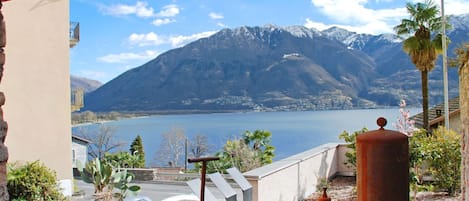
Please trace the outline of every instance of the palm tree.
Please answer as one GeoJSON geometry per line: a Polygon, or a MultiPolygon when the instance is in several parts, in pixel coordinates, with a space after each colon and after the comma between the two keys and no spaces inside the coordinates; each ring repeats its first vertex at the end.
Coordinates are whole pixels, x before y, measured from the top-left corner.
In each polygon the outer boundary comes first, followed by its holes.
{"type": "Polygon", "coordinates": [[[275,155],[274,153],[275,149],[270,143],[271,143],[271,138],[272,134],[268,131],[264,130],[255,130],[254,132],[246,131],[243,135],[243,139],[245,144],[251,146],[252,143],[252,150],[259,152],[262,164],[268,164],[272,163],[272,160],[275,155]]]}
{"type": "Polygon", "coordinates": [[[469,192],[467,188],[469,183],[469,155],[468,151],[469,145],[469,43],[467,43],[462,47],[458,48],[456,51],[457,59],[457,63],[459,67],[459,95],[461,126],[462,134],[461,151],[462,155],[461,168],[461,197],[463,201],[469,200],[469,192]]]}
{"type": "Polygon", "coordinates": [[[428,99],[428,74],[434,67],[438,54],[441,54],[442,50],[442,34],[436,34],[432,39],[432,33],[441,30],[442,25],[441,17],[438,17],[439,11],[438,7],[431,0],[427,0],[423,3],[418,3],[414,4],[408,3],[406,5],[407,10],[410,15],[410,19],[402,19],[400,24],[394,27],[394,29],[399,37],[408,37],[403,42],[403,49],[411,58],[412,62],[421,73],[421,80],[423,119],[423,125],[426,130],[429,131],[428,99]]]}

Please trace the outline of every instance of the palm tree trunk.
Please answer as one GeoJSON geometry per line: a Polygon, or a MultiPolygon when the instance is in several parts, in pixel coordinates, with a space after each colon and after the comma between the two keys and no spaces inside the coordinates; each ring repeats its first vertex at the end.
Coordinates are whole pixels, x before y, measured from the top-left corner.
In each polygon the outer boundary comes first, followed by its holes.
{"type": "Polygon", "coordinates": [[[466,61],[465,66],[462,66],[459,73],[460,99],[459,98],[460,107],[461,129],[462,133],[461,144],[461,152],[462,156],[461,167],[461,199],[464,201],[469,201],[469,190],[468,192],[469,184],[469,149],[468,151],[469,143],[469,61],[466,61]]]}
{"type": "Polygon", "coordinates": [[[428,71],[426,70],[422,70],[421,73],[421,78],[422,84],[421,88],[422,92],[422,102],[423,120],[423,128],[426,129],[427,133],[430,133],[429,122],[429,113],[428,109],[429,105],[428,90],[428,71]]]}

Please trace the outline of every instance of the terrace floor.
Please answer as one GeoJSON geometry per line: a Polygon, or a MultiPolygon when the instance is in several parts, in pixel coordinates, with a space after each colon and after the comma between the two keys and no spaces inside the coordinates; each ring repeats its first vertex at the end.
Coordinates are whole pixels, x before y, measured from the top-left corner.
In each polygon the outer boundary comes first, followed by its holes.
{"type": "MultiPolygon", "coordinates": [[[[330,181],[328,185],[329,187],[327,191],[328,197],[335,201],[357,201],[356,196],[354,196],[355,186],[356,182],[355,177],[349,177],[339,176],[330,181]]],[[[460,196],[449,196],[445,193],[427,192],[419,192],[417,195],[415,200],[420,201],[456,201],[460,200],[460,196]]],[[[318,193],[313,196],[316,198],[323,194],[322,193],[318,193]]]]}

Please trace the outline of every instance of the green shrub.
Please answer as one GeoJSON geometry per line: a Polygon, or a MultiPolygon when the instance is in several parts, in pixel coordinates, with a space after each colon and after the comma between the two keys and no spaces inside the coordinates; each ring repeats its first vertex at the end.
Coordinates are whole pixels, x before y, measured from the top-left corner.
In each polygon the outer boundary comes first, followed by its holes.
{"type": "Polygon", "coordinates": [[[356,137],[360,134],[367,132],[369,130],[366,128],[362,128],[361,130],[353,132],[354,133],[348,133],[347,131],[343,131],[339,136],[339,139],[341,139],[345,141],[347,143],[347,147],[351,149],[352,150],[346,153],[345,153],[347,160],[344,164],[356,171],[356,137]]]}
{"type": "Polygon", "coordinates": [[[123,151],[125,152],[107,153],[104,156],[103,162],[104,161],[110,165],[115,168],[132,168],[143,167],[141,166],[140,165],[141,161],[139,155],[133,155],[128,152],[123,151]]]}
{"type": "MultiPolygon", "coordinates": [[[[255,130],[254,132],[246,131],[242,134],[242,138],[238,139],[228,140],[221,151],[214,154],[221,159],[207,163],[207,172],[211,173],[215,172],[226,173],[226,170],[234,166],[242,172],[245,172],[273,162],[275,147],[271,145],[271,138],[272,134],[268,131],[264,130],[255,130]]],[[[195,169],[199,170],[202,166],[199,164],[195,164],[195,169]]]]}
{"type": "Polygon", "coordinates": [[[451,130],[449,131],[443,127],[440,127],[433,131],[433,135],[428,137],[424,130],[415,133],[413,137],[409,138],[410,165],[411,167],[411,186],[414,191],[431,189],[435,188],[446,191],[452,195],[460,186],[460,165],[461,161],[460,144],[460,135],[451,130]],[[432,178],[432,182],[423,181],[424,176],[430,176],[432,178]]]}
{"type": "Polygon", "coordinates": [[[9,166],[7,186],[9,195],[11,200],[24,200],[47,201],[65,200],[65,198],[58,188],[56,176],[55,172],[51,170],[42,164],[38,161],[27,163],[21,166],[9,166]]]}

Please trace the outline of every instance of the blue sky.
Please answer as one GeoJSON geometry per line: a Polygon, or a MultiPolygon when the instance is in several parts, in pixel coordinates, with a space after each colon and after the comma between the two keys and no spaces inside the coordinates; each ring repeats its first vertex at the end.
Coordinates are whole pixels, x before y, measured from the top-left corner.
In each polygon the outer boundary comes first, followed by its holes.
{"type": "MultiPolygon", "coordinates": [[[[355,32],[375,34],[384,33],[392,33],[392,27],[399,23],[400,19],[408,16],[405,9],[405,1],[399,0],[137,0],[70,0],[70,20],[80,22],[80,43],[70,50],[70,69],[72,75],[94,79],[105,83],[127,70],[140,66],[168,50],[179,47],[203,37],[207,37],[224,28],[236,28],[242,26],[262,26],[268,24],[272,24],[280,26],[300,25],[321,30],[334,26],[338,26],[355,32]]],[[[469,0],[445,0],[445,14],[458,14],[469,13],[469,0]]],[[[436,0],[436,4],[440,5],[440,0],[436,0]]]]}

